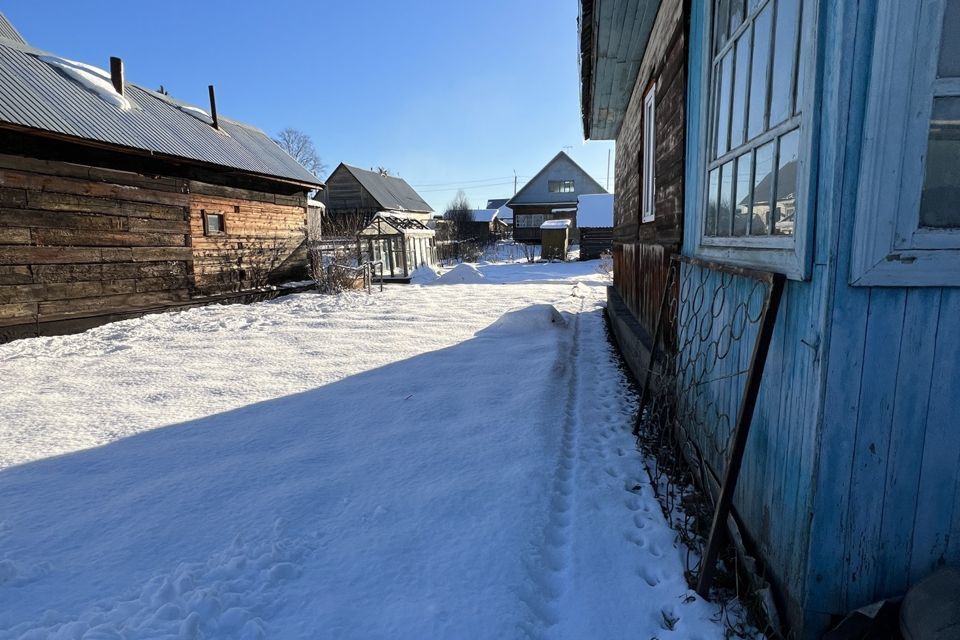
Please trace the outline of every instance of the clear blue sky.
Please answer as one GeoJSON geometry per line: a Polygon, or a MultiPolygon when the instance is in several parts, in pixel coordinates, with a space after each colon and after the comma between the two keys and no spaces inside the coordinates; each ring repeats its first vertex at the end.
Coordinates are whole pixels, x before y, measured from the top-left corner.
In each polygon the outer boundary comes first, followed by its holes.
{"type": "Polygon", "coordinates": [[[602,184],[606,182],[608,142],[583,142],[579,111],[576,0],[488,0],[481,2],[430,0],[352,0],[196,1],[135,2],[128,0],[51,1],[17,0],[4,4],[3,11],[30,44],[62,56],[108,68],[111,54],[124,58],[127,80],[156,89],[162,83],[174,97],[207,107],[207,84],[216,84],[219,112],[274,134],[288,126],[308,132],[329,171],[342,161],[365,168],[383,165],[408,180],[438,212],[462,186],[476,208],[490,198],[511,196],[515,170],[522,184],[563,148],[602,184]]]}

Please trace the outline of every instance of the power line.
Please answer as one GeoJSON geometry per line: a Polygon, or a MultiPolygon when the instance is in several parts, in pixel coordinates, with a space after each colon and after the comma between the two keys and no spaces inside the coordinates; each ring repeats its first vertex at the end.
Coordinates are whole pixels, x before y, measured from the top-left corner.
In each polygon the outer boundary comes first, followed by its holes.
{"type": "Polygon", "coordinates": [[[416,187],[435,187],[462,184],[468,184],[500,180],[512,179],[513,175],[509,176],[505,176],[489,178],[468,180],[462,180],[445,182],[431,183],[423,183],[410,185],[416,187]]]}
{"type": "Polygon", "coordinates": [[[510,180],[510,181],[462,187],[452,187],[436,189],[419,189],[418,192],[423,193],[432,193],[454,191],[460,190],[467,191],[503,186],[512,185],[514,181],[510,180]]]}

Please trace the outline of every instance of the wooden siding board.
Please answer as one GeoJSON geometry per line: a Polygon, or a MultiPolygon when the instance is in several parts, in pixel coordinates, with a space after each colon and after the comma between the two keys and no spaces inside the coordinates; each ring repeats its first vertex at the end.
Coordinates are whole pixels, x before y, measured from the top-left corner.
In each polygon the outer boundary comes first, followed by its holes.
{"type": "Polygon", "coordinates": [[[884,486],[893,414],[896,382],[906,294],[904,290],[888,289],[874,289],[870,293],[863,347],[863,366],[860,372],[858,410],[854,438],[850,481],[848,491],[844,546],[847,551],[844,581],[847,586],[845,596],[846,610],[871,603],[875,585],[881,525],[881,518],[877,517],[883,508],[884,494],[877,489],[884,486]]]}
{"type": "Polygon", "coordinates": [[[828,266],[826,278],[815,282],[823,291],[826,310],[823,315],[822,361],[819,385],[820,404],[813,483],[815,488],[810,540],[808,544],[807,585],[801,594],[807,611],[840,612],[843,595],[843,567],[845,550],[836,542],[845,539],[846,510],[853,452],[853,426],[857,416],[859,394],[843,394],[850,389],[849,381],[862,367],[866,314],[865,292],[846,292],[845,264],[841,249],[849,240],[849,203],[855,196],[857,185],[850,177],[856,173],[859,160],[859,132],[862,127],[862,109],[858,107],[865,92],[852,80],[864,76],[869,65],[869,55],[863,43],[869,39],[869,32],[860,17],[861,3],[834,3],[824,8],[822,22],[824,26],[821,109],[819,113],[821,136],[818,161],[817,216],[815,231],[814,263],[828,266]],[[829,60],[847,60],[850,64],[830,64],[829,60]]]}
{"type": "Polygon", "coordinates": [[[960,439],[958,435],[957,400],[960,390],[960,333],[956,322],[960,315],[960,289],[949,288],[942,291],[939,320],[934,359],[934,370],[931,380],[929,409],[925,417],[926,431],[924,439],[919,488],[910,561],[910,581],[915,582],[949,561],[957,562],[958,556],[948,557],[948,551],[957,549],[955,543],[951,548],[950,537],[959,535],[956,529],[950,529],[955,521],[953,510],[960,480],[960,439]]]}
{"type": "Polygon", "coordinates": [[[912,527],[904,524],[914,522],[916,515],[923,447],[917,445],[916,417],[928,415],[940,306],[941,291],[937,290],[914,289],[907,292],[896,384],[893,396],[895,400],[886,466],[880,529],[880,540],[877,551],[878,561],[874,590],[882,599],[903,594],[909,583],[909,561],[913,534],[912,527]]]}

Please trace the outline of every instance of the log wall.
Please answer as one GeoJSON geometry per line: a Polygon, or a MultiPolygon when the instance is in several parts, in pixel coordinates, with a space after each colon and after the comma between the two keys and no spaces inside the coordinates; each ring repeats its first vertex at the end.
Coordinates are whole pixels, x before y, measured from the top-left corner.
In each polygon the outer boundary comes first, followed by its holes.
{"type": "Polygon", "coordinates": [[[305,254],[301,257],[306,221],[306,195],[296,196],[278,195],[191,182],[189,207],[190,231],[192,238],[194,284],[199,295],[252,289],[288,277],[305,277],[305,254]],[[224,214],[224,233],[219,235],[204,235],[203,212],[224,214]]]}
{"type": "Polygon", "coordinates": [[[301,242],[306,210],[306,194],[280,195],[217,186],[176,177],[153,176],[86,165],[0,154],[0,341],[20,336],[75,331],[98,323],[91,318],[111,319],[132,313],[158,310],[206,295],[249,288],[256,279],[250,255],[277,253],[263,248],[277,240],[283,247],[273,267],[291,272],[302,265],[288,259],[301,242]],[[214,240],[203,235],[201,210],[215,208],[225,213],[229,235],[214,240]]]}

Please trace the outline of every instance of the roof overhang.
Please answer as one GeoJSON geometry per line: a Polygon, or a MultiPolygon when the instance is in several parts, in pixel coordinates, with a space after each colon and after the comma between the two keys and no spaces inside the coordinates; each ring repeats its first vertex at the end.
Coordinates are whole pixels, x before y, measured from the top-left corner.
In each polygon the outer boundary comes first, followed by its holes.
{"type": "Polygon", "coordinates": [[[580,0],[579,34],[580,53],[581,107],[585,139],[612,140],[617,136],[632,93],[639,69],[661,0],[580,0]]]}
{"type": "Polygon", "coordinates": [[[68,135],[43,129],[39,129],[8,122],[0,121],[0,130],[7,130],[97,149],[101,149],[131,155],[154,159],[177,165],[189,165],[212,170],[224,175],[233,175],[250,177],[262,180],[301,187],[307,190],[323,190],[327,187],[319,179],[313,183],[279,176],[223,166],[218,164],[121,145],[68,135]]]}

